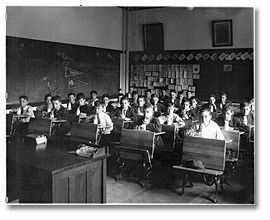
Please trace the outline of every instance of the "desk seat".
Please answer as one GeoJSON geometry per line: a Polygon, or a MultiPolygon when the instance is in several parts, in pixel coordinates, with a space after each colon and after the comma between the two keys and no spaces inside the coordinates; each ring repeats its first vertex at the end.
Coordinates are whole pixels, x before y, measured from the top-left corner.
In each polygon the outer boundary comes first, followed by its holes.
{"type": "Polygon", "coordinates": [[[223,171],[216,170],[210,169],[197,169],[186,167],[184,165],[181,165],[177,166],[173,166],[173,168],[186,171],[198,173],[210,175],[218,176],[223,174],[223,171]]]}

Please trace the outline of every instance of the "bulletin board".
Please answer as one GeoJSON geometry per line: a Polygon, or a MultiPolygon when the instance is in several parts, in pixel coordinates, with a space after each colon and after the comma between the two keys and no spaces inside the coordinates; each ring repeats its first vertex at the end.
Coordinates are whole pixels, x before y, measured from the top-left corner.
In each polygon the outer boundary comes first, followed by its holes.
{"type": "Polygon", "coordinates": [[[202,101],[207,101],[210,94],[215,94],[218,100],[221,92],[226,92],[230,100],[234,102],[239,102],[254,97],[254,61],[252,48],[245,48],[243,49],[225,49],[203,50],[166,51],[158,53],[135,52],[131,52],[129,62],[130,66],[130,86],[132,86],[137,90],[139,94],[144,95],[146,89],[150,89],[159,96],[162,88],[172,89],[185,92],[190,91],[202,101]]]}
{"type": "Polygon", "coordinates": [[[60,95],[63,99],[67,99],[67,93],[72,92],[76,93],[83,92],[88,97],[91,90],[96,90],[101,97],[105,92],[110,95],[117,94],[120,82],[120,51],[98,48],[75,45],[52,42],[34,40],[21,38],[7,37],[6,52],[7,61],[6,70],[6,82],[7,104],[12,104],[18,102],[19,95],[27,95],[30,102],[38,102],[44,99],[45,94],[50,93],[53,95],[60,95]]]}

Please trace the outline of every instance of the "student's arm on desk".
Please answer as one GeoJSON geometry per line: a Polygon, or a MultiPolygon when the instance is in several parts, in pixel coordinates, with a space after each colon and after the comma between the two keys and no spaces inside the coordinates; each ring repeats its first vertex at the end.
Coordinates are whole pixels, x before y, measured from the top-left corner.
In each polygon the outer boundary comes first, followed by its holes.
{"type": "Polygon", "coordinates": [[[155,117],[152,121],[152,123],[150,123],[147,125],[146,126],[146,130],[149,130],[155,132],[161,132],[162,130],[162,125],[161,125],[159,120],[156,118],[155,117]]]}

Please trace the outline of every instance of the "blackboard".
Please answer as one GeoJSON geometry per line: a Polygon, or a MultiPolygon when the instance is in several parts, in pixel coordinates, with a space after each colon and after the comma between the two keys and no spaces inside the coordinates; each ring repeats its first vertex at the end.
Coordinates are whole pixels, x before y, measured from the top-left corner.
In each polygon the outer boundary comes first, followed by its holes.
{"type": "MultiPolygon", "coordinates": [[[[253,48],[240,48],[238,49],[222,49],[200,50],[179,50],[175,51],[149,52],[139,51],[141,52],[131,52],[129,58],[130,81],[133,87],[137,88],[132,81],[134,74],[145,77],[146,71],[149,76],[155,72],[156,75],[158,71],[160,71],[159,67],[162,66],[162,68],[170,66],[185,66],[198,65],[200,66],[199,79],[193,79],[193,85],[196,89],[196,96],[203,101],[207,101],[210,94],[215,94],[218,100],[221,92],[226,92],[228,95],[228,99],[234,102],[240,102],[254,97],[254,69],[253,48]],[[143,70],[138,70],[138,66],[142,67],[143,70]]],[[[144,85],[141,89],[148,89],[144,85]]],[[[160,87],[156,87],[153,89],[157,89],[160,87]]]]}
{"type": "Polygon", "coordinates": [[[120,51],[60,43],[12,37],[7,37],[6,54],[7,70],[6,74],[7,104],[17,103],[19,95],[27,95],[30,102],[38,102],[43,100],[45,94],[50,93],[53,95],[59,95],[65,100],[69,92],[77,93],[82,91],[88,97],[91,90],[96,90],[101,97],[105,92],[110,95],[117,94],[120,82],[120,51]]]}

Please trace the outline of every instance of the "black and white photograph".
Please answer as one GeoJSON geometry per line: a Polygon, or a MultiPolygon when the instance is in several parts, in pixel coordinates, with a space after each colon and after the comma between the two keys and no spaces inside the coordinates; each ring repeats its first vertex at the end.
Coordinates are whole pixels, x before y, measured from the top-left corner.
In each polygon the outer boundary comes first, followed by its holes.
{"type": "Polygon", "coordinates": [[[251,7],[117,6],[19,6],[6,6],[6,179],[6,203],[12,205],[34,204],[53,205],[73,204],[82,205],[210,205],[255,205],[256,136],[255,131],[255,42],[254,38],[255,24],[255,8],[251,7]]]}

